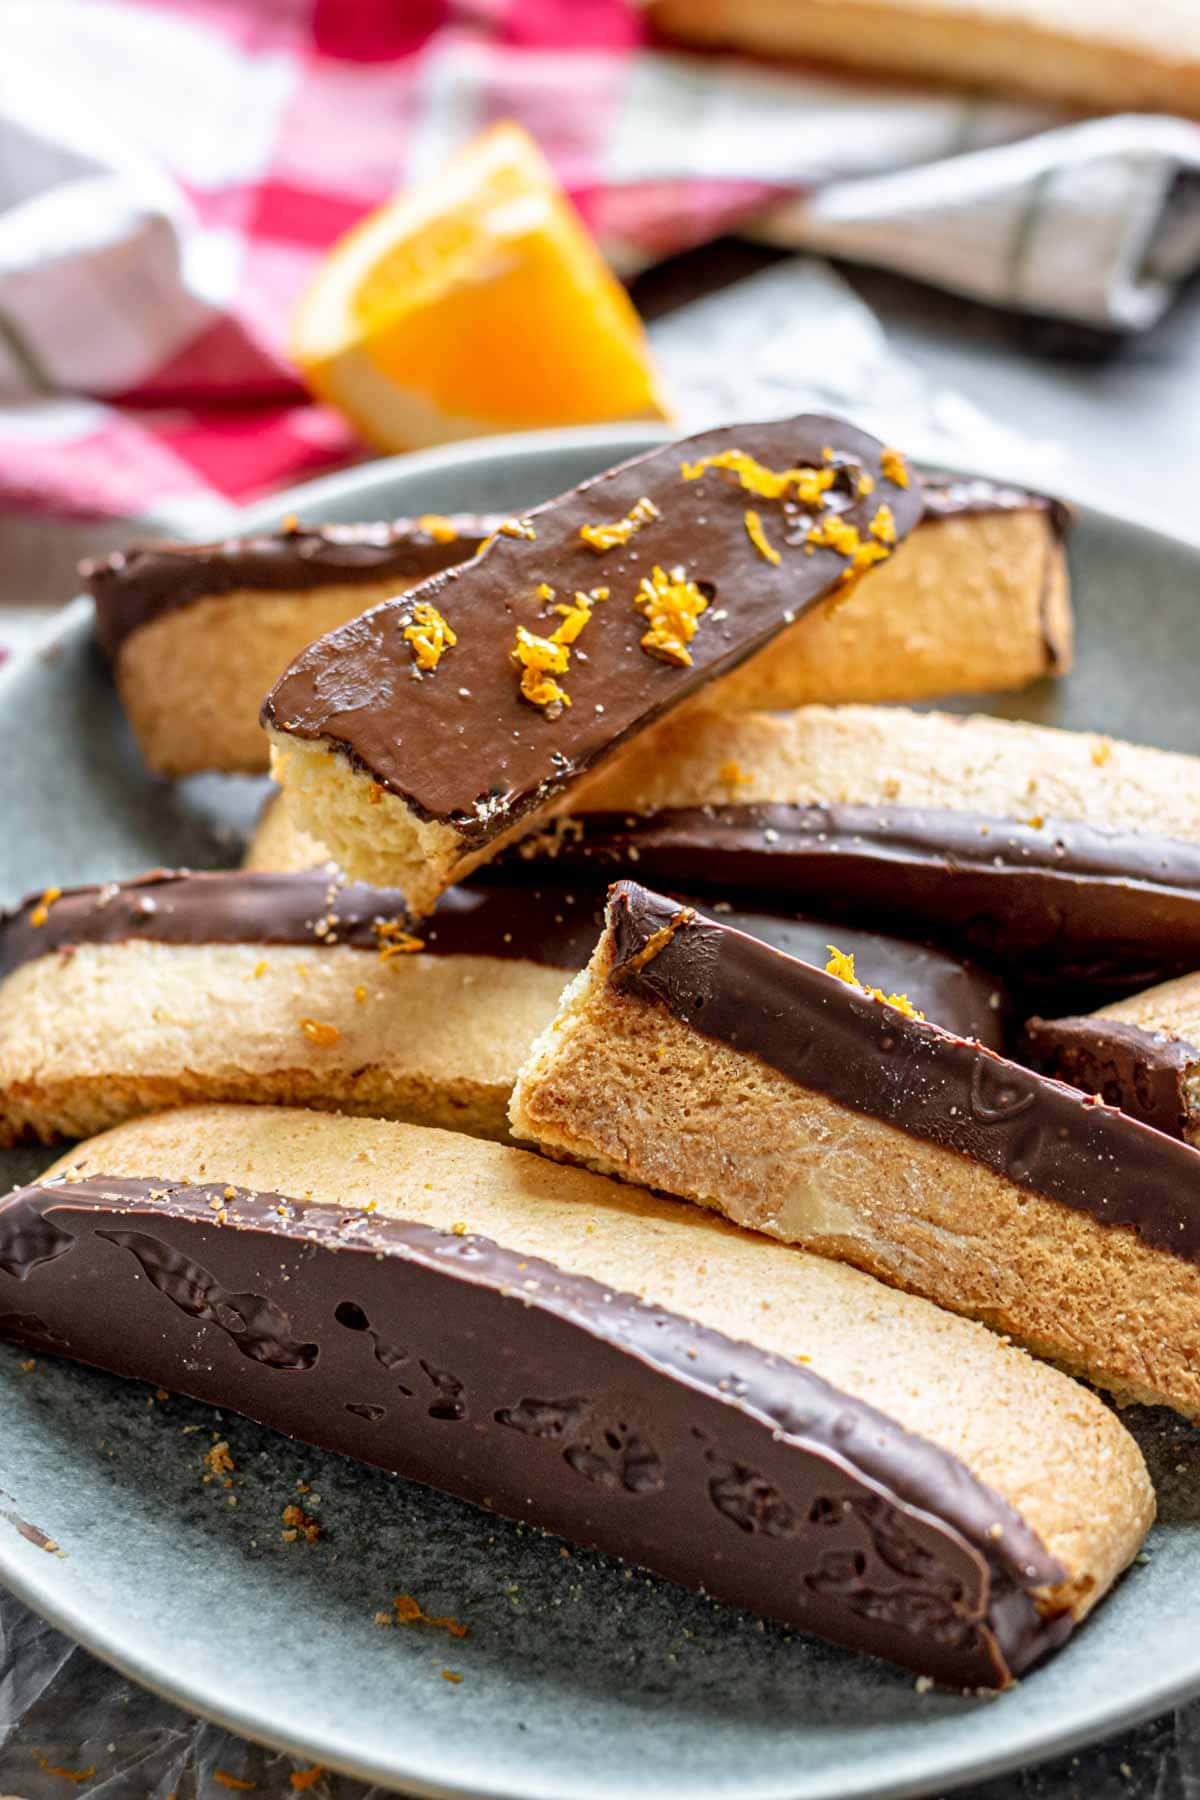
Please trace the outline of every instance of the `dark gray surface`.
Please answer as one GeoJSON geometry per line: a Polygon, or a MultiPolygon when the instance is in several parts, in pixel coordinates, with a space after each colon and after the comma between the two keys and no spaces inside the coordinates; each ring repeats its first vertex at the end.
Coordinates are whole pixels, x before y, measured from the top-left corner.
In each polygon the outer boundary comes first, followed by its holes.
{"type": "MultiPolygon", "coordinates": [[[[45,1359],[27,1373],[16,1353],[0,1349],[0,1484],[11,1497],[0,1504],[54,1536],[66,1556],[48,1555],[0,1521],[0,1572],[19,1593],[154,1686],[309,1756],[431,1785],[518,1795],[837,1796],[943,1792],[954,1778],[1032,1757],[1200,1688],[1195,1592],[1200,1588],[1200,1436],[1166,1418],[1138,1418],[1163,1479],[1164,1515],[1149,1556],[1059,1659],[997,1702],[916,1693],[911,1678],[787,1634],[582,1553],[563,1559],[556,1544],[380,1474],[305,1450],[233,1418],[222,1423],[238,1466],[233,1490],[202,1481],[211,1414],[45,1359]],[[371,1614],[400,1589],[470,1622],[470,1640],[374,1628],[371,1614]],[[281,1543],[279,1515],[301,1477],[317,1486],[328,1536],[314,1548],[281,1543]],[[461,1686],[442,1681],[442,1666],[463,1670],[461,1686]]],[[[155,783],[140,769],[80,619],[33,666],[0,678],[0,760],[14,798],[0,864],[3,893],[60,880],[128,873],[154,860],[229,861],[256,787],[244,782],[155,783]]],[[[1191,677],[1200,655],[1200,555],[1179,545],[1089,516],[1075,546],[1082,601],[1081,668],[1062,688],[1034,690],[1009,709],[1196,749],[1191,677]]],[[[75,1770],[97,1765],[80,1792],[220,1794],[213,1767],[256,1781],[256,1760],[77,1659],[62,1672],[57,1711],[49,1691],[0,1758],[0,1782],[32,1800],[64,1788],[32,1756],[75,1770]],[[109,1698],[145,1720],[133,1737],[155,1755],[201,1756],[200,1782],[175,1765],[160,1789],[113,1767],[132,1751],[109,1706],[101,1745],[63,1714],[110,1682],[109,1698]]],[[[483,465],[478,451],[425,459],[424,473],[377,467],[277,506],[327,516],[373,516],[403,507],[521,505],[614,457],[594,433],[551,464],[528,442],[483,465]]],[[[1080,1795],[1123,1791],[1121,1766],[1163,1742],[1157,1727],[1105,1762],[1089,1759],[1080,1795]]],[[[1058,1787],[1002,1783],[984,1794],[1071,1795],[1077,1776],[1066,1763],[1058,1787]]],[[[259,1791],[287,1793],[286,1764],[274,1761],[259,1791]]],[[[0,1172],[15,1180],[46,1158],[25,1154],[0,1172]]]]}

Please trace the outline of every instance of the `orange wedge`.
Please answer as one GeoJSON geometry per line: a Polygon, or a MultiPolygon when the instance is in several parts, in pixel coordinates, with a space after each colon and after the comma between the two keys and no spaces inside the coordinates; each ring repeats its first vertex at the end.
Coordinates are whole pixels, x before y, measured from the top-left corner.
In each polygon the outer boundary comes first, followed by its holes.
{"type": "Polygon", "coordinates": [[[399,451],[497,431],[667,416],[640,321],[627,293],[608,268],[532,139],[516,124],[500,124],[479,135],[448,162],[436,181],[410,190],[367,217],[332,249],[294,316],[290,349],[314,394],[340,408],[367,440],[381,449],[399,451]]]}

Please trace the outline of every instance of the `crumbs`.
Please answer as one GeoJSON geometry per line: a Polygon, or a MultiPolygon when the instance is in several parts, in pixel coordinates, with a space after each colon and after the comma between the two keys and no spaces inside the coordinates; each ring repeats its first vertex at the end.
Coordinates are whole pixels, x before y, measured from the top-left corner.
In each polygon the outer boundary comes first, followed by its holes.
{"type": "Polygon", "coordinates": [[[209,1477],[220,1477],[235,1472],[236,1466],[231,1454],[228,1440],[217,1439],[205,1454],[203,1459],[209,1471],[209,1477]]]}
{"type": "Polygon", "coordinates": [[[428,1615],[413,1595],[406,1593],[399,1593],[394,1596],[391,1611],[381,1610],[374,1615],[374,1623],[381,1628],[422,1625],[447,1631],[453,1638],[464,1639],[469,1635],[469,1626],[448,1615],[428,1615]]]}
{"type": "Polygon", "coordinates": [[[284,1542],[295,1542],[302,1539],[311,1546],[319,1541],[322,1529],[320,1521],[293,1502],[284,1507],[281,1515],[283,1527],[281,1537],[284,1542]]]}

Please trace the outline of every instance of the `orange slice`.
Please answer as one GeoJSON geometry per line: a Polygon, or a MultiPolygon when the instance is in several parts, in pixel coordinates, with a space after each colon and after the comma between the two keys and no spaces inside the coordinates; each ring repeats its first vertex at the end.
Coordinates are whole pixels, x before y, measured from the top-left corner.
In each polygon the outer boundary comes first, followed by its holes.
{"type": "Polygon", "coordinates": [[[639,317],[526,131],[514,124],[500,124],[481,134],[451,159],[435,181],[408,191],[364,219],[325,258],[293,321],[291,352],[314,394],[339,408],[373,445],[396,451],[503,430],[667,416],[639,317]]]}

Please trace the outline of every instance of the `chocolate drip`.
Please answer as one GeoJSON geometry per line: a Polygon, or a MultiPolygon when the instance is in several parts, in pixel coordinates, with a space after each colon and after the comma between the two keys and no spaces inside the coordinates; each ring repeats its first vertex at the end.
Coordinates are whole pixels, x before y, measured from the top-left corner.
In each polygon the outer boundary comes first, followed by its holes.
{"type": "Polygon", "coordinates": [[[452,826],[465,849],[480,848],[704,683],[736,667],[842,582],[850,565],[844,554],[806,542],[815,520],[836,518],[869,543],[882,505],[890,509],[897,542],[916,524],[923,500],[915,474],[903,488],[885,478],[876,441],[835,419],[804,417],[784,422],[738,425],[659,449],[616,468],[528,515],[530,537],[499,535],[482,556],[347,624],[308,647],[283,675],[263,705],[263,724],[302,739],[327,741],[422,818],[452,826]],[[556,718],[522,698],[513,655],[518,625],[544,637],[560,623],[554,606],[599,586],[609,590],[574,645],[565,684],[572,705],[556,718]],[[690,647],[690,667],[663,660],[641,647],[647,621],[634,604],[641,580],[657,566],[668,572],[679,566],[710,600],[690,647]],[[682,466],[737,448],[776,470],[798,465],[835,470],[827,511],[755,497],[728,471],[711,469],[696,481],[683,479],[682,466]],[[412,651],[403,634],[417,596],[440,608],[459,638],[432,673],[415,678],[412,651]],[[625,520],[644,498],[659,510],[625,544],[598,555],[581,536],[582,527],[625,520]],[[757,511],[775,563],[757,548],[747,529],[746,511],[757,511]],[[860,492],[861,475],[871,478],[870,495],[860,492]]]}
{"type": "Polygon", "coordinates": [[[500,520],[488,516],[454,515],[435,523],[432,516],[363,525],[287,525],[277,532],[200,544],[166,541],[140,546],[80,565],[80,575],[95,602],[97,638],[109,656],[114,655],[126,637],[157,617],[204,599],[243,589],[276,592],[394,579],[399,588],[469,559],[500,520]]]}
{"type": "Polygon", "coordinates": [[[641,816],[613,812],[580,815],[556,840],[553,855],[559,869],[605,871],[676,887],[784,894],[795,904],[858,920],[882,919],[920,931],[940,927],[955,941],[987,956],[1021,957],[1027,971],[1065,981],[1139,987],[1200,965],[1200,843],[1048,818],[1040,828],[1002,817],[884,805],[795,805],[779,803],[669,809],[641,816]]]}
{"type": "MultiPolygon", "coordinates": [[[[81,946],[149,942],[179,945],[231,944],[300,945],[316,950],[340,945],[376,951],[383,943],[377,924],[410,925],[400,891],[347,882],[335,873],[160,872],[128,882],[68,890],[48,905],[35,895],[0,917],[0,979],[28,961],[81,946]]],[[[518,890],[499,885],[453,888],[443,896],[434,914],[411,925],[425,954],[483,955],[575,971],[585,967],[603,927],[604,891],[587,881],[571,886],[548,883],[518,890]]],[[[825,960],[831,933],[875,984],[908,992],[919,1009],[959,1032],[999,1046],[1004,1035],[1005,997],[992,976],[945,953],[891,937],[740,907],[724,915],[737,928],[803,960],[825,960]]]]}
{"type": "Polygon", "coordinates": [[[1099,1014],[1050,1020],[1034,1017],[1026,1025],[1026,1049],[1029,1059],[1046,1074],[1105,1101],[1147,1125],[1176,1138],[1187,1138],[1191,1114],[1187,1077],[1200,1063],[1200,1048],[1160,1030],[1151,1030],[1099,1014]]]}
{"type": "Polygon", "coordinates": [[[1072,1207],[1107,1225],[1129,1227],[1153,1248],[1190,1261],[1200,1261],[1200,1152],[1045,1077],[866,995],[838,979],[624,880],[610,894],[614,987],[658,1003],[704,1036],[758,1058],[798,1084],[937,1146],[970,1158],[1019,1187],[1072,1207]]]}
{"type": "Polygon", "coordinates": [[[71,1233],[70,1254],[29,1272],[19,1298],[37,1311],[2,1322],[17,1340],[180,1389],[290,1432],[605,1549],[696,1587],[963,1686],[1000,1685],[1070,1633],[1070,1615],[1041,1618],[1032,1595],[1064,1581],[1066,1574],[1021,1517],[956,1458],[805,1368],[485,1238],[455,1236],[413,1223],[239,1189],[100,1177],[34,1184],[0,1202],[0,1247],[29,1238],[31,1219],[71,1233]],[[372,1352],[370,1321],[401,1317],[411,1354],[403,1387],[372,1352]]]}

